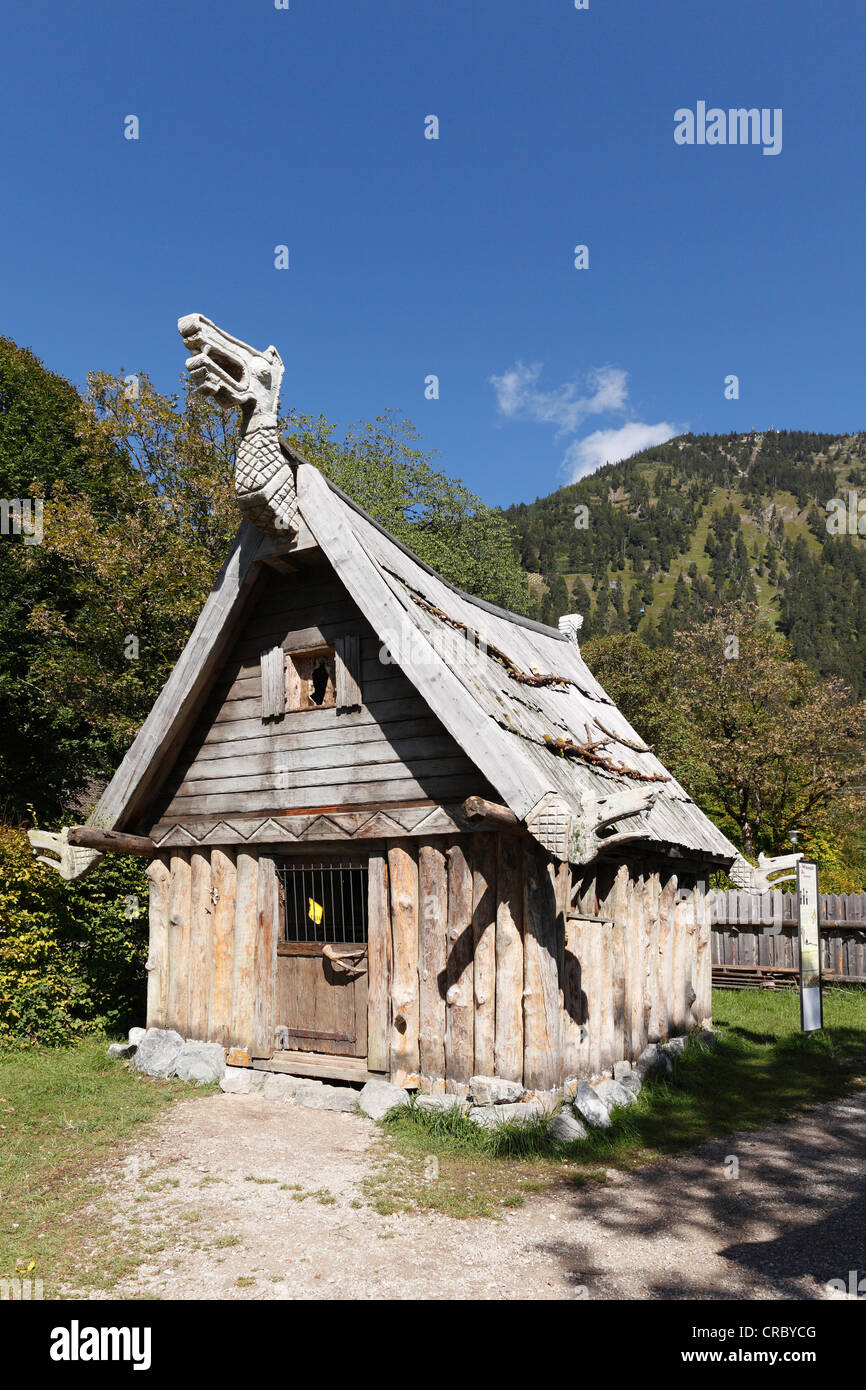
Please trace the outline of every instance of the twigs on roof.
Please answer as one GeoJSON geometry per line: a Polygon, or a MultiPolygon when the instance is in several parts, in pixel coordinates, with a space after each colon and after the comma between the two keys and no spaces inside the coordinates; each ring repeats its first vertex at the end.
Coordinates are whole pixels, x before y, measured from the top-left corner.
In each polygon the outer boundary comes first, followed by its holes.
{"type": "Polygon", "coordinates": [[[596,766],[613,775],[633,780],[648,782],[666,782],[672,780],[668,774],[658,773],[649,773],[617,763],[595,751],[608,740],[580,744],[568,739],[556,738],[546,735],[544,741],[546,747],[564,757],[575,757],[591,765],[596,766]]]}
{"type": "Polygon", "coordinates": [[[479,634],[460,621],[451,616],[413,591],[409,590],[410,597],[414,603],[428,613],[449,626],[463,633],[492,658],[502,665],[510,677],[517,682],[532,687],[561,687],[577,684],[573,679],[549,673],[527,672],[518,666],[503,652],[488,642],[479,634]]]}

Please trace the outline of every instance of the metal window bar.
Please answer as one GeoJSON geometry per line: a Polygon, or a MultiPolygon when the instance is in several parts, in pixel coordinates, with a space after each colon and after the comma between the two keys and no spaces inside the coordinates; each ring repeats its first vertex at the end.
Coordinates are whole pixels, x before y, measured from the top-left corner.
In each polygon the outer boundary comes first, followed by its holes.
{"type": "Polygon", "coordinates": [[[283,939],[288,942],[322,944],[361,944],[367,941],[368,924],[367,917],[368,871],[366,863],[355,861],[300,862],[293,864],[282,864],[278,869],[283,891],[284,912],[283,939]]]}

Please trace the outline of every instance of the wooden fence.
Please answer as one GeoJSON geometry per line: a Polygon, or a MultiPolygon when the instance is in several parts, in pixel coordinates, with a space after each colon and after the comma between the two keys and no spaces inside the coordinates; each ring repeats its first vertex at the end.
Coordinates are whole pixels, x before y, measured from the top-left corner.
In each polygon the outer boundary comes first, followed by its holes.
{"type": "MultiPolygon", "coordinates": [[[[713,984],[735,987],[775,986],[795,983],[799,966],[796,894],[777,890],[759,894],[731,890],[709,894],[712,928],[713,984]]],[[[844,895],[821,894],[819,919],[822,954],[822,969],[827,977],[866,983],[866,893],[844,895]]]]}

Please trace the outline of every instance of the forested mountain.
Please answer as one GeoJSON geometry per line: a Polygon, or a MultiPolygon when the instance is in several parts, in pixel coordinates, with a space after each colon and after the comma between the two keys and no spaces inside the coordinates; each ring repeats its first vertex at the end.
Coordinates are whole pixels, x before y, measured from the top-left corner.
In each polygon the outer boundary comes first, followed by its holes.
{"type": "Polygon", "coordinates": [[[686,435],[645,451],[542,498],[507,509],[540,618],[553,624],[564,611],[585,614],[583,637],[635,631],[650,645],[670,646],[676,630],[730,602],[749,601],[789,639],[794,653],[820,674],[840,676],[860,694],[866,694],[866,433],[849,436],[772,430],[762,434],[686,435]]]}

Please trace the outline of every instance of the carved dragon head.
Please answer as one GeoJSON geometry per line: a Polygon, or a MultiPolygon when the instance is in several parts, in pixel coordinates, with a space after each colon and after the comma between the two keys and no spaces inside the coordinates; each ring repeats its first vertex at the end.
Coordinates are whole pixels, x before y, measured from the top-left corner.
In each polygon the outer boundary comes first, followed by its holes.
{"type": "Polygon", "coordinates": [[[269,421],[276,418],[284,366],[281,358],[274,345],[259,351],[226,332],[203,315],[196,313],[179,318],[178,329],[191,355],[185,363],[195,388],[212,396],[223,406],[241,406],[245,425],[255,416],[269,421]]]}

